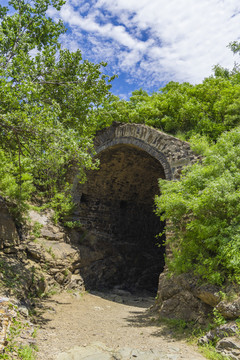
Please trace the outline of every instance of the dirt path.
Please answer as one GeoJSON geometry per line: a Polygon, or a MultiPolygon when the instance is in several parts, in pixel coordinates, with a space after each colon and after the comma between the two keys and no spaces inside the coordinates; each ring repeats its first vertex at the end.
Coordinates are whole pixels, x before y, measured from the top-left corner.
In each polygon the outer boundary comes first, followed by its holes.
{"type": "Polygon", "coordinates": [[[87,294],[71,294],[64,292],[54,296],[45,303],[45,310],[41,319],[41,327],[38,331],[37,341],[39,349],[38,360],[77,360],[86,359],[91,360],[124,359],[149,360],[154,359],[171,360],[196,360],[205,359],[194,348],[181,341],[174,339],[166,327],[156,327],[147,314],[147,308],[153,304],[154,298],[142,298],[126,294],[87,294]]]}

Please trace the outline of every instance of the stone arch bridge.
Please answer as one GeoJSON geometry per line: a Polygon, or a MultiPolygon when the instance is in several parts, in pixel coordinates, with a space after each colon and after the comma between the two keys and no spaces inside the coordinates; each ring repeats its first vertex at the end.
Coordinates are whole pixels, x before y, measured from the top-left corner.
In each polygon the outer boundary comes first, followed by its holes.
{"type": "Polygon", "coordinates": [[[158,278],[164,267],[164,236],[157,238],[157,234],[162,232],[164,225],[154,213],[154,196],[159,194],[158,179],[163,178],[168,180],[179,179],[182,167],[196,161],[197,157],[191,150],[189,144],[174,137],[144,125],[136,124],[117,124],[100,131],[95,138],[95,149],[100,162],[99,170],[87,172],[87,182],[83,185],[78,185],[75,191],[75,200],[77,204],[75,219],[81,221],[84,229],[75,239],[81,243],[81,273],[88,289],[112,288],[118,286],[132,291],[142,289],[153,291],[157,289],[158,278]]]}

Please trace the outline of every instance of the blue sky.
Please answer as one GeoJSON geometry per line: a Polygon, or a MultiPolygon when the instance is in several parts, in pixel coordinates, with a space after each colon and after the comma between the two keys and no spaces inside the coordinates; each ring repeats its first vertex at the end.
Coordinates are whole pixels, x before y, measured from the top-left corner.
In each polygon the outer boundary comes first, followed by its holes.
{"type": "Polygon", "coordinates": [[[84,58],[94,62],[106,61],[108,65],[104,71],[110,75],[118,74],[119,78],[114,81],[113,92],[123,98],[128,98],[132,91],[141,87],[149,92],[155,91],[171,80],[182,82],[198,83],[211,74],[213,65],[218,64],[232,69],[235,60],[240,62],[237,55],[233,55],[227,46],[231,41],[240,40],[240,0],[89,0],[68,0],[59,13],[53,9],[49,11],[49,15],[56,19],[61,18],[68,29],[67,33],[61,37],[62,44],[71,50],[81,49],[84,58]]]}
{"type": "Polygon", "coordinates": [[[198,83],[211,74],[213,65],[219,64],[225,67],[232,68],[234,61],[238,61],[238,57],[233,55],[226,45],[240,38],[240,4],[239,0],[120,0],[69,0],[58,15],[54,10],[51,15],[62,19],[69,30],[62,38],[63,45],[73,50],[78,48],[82,50],[83,56],[95,62],[105,61],[109,64],[106,70],[109,74],[117,73],[120,77],[114,81],[113,92],[123,98],[128,98],[132,91],[141,87],[149,92],[157,90],[165,83],[171,81],[198,83]]]}

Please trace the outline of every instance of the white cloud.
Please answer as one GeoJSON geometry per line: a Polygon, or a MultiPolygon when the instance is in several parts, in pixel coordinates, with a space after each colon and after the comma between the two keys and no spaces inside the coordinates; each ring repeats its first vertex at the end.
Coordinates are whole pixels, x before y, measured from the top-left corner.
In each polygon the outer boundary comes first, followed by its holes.
{"type": "Polygon", "coordinates": [[[150,0],[105,0],[85,1],[69,0],[67,4],[62,8],[60,16],[67,25],[72,30],[72,34],[63,36],[64,43],[73,50],[78,46],[94,61],[107,60],[110,67],[118,72],[127,72],[130,78],[152,85],[156,85],[161,80],[189,81],[194,83],[201,82],[203,78],[210,75],[212,66],[218,63],[225,67],[232,68],[235,59],[227,47],[228,43],[239,38],[240,4],[238,0],[150,0]]]}

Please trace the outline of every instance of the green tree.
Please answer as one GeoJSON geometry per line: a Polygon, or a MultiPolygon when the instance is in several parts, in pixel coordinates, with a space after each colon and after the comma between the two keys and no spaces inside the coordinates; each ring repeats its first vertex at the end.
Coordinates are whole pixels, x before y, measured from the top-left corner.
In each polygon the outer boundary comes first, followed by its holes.
{"type": "Polygon", "coordinates": [[[66,31],[61,21],[57,23],[47,16],[47,9],[52,6],[59,10],[65,2],[61,0],[10,0],[9,4],[14,10],[13,14],[5,7],[0,6],[0,132],[1,148],[0,167],[5,170],[0,173],[0,190],[2,194],[16,200],[21,203],[32,196],[34,189],[38,196],[43,192],[45,197],[52,198],[60,191],[67,189],[66,182],[66,174],[77,164],[80,172],[84,178],[84,170],[95,166],[91,154],[93,147],[92,137],[97,127],[96,119],[90,117],[92,110],[100,106],[109,95],[110,83],[112,79],[102,73],[105,63],[95,64],[83,59],[80,51],[72,52],[61,48],[59,41],[59,35],[66,31]],[[5,185],[8,178],[15,179],[9,189],[5,185]]]}
{"type": "Polygon", "coordinates": [[[240,96],[240,77],[239,73],[235,68],[234,73],[220,67],[215,67],[215,75],[205,79],[201,84],[193,85],[186,83],[181,84],[176,82],[171,82],[157,92],[149,95],[141,89],[133,92],[129,101],[121,100],[115,97],[104,103],[103,107],[99,108],[94,115],[99,123],[107,125],[114,121],[141,123],[157,128],[163,131],[177,136],[182,135],[187,139],[194,134],[199,134],[207,136],[210,139],[216,140],[223,131],[230,130],[240,124],[239,98],[240,96]]]}

